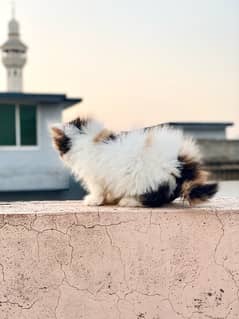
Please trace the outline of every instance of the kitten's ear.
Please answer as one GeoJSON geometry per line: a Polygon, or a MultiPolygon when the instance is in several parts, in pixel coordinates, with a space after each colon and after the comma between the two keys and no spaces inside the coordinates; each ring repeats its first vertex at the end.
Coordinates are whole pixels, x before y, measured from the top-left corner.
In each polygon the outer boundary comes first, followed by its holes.
{"type": "Polygon", "coordinates": [[[53,146],[59,151],[61,156],[62,156],[70,150],[71,148],[72,143],[70,138],[65,134],[64,130],[64,126],[61,124],[57,125],[54,125],[50,127],[51,131],[53,143],[53,146]]]}
{"type": "Polygon", "coordinates": [[[57,124],[53,125],[50,127],[51,133],[54,138],[58,138],[64,136],[64,132],[63,127],[61,124],[57,124]]]}
{"type": "Polygon", "coordinates": [[[57,127],[51,127],[51,132],[54,138],[55,137],[59,137],[64,135],[64,134],[63,130],[62,130],[57,127]]]}

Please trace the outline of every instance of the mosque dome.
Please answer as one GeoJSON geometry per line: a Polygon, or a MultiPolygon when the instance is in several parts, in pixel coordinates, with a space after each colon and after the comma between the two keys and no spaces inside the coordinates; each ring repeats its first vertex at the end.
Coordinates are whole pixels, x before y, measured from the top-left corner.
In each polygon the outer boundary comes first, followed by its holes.
{"type": "Polygon", "coordinates": [[[1,48],[3,52],[13,51],[25,53],[27,50],[27,46],[18,39],[8,39],[0,48],[1,48]]]}
{"type": "Polygon", "coordinates": [[[5,52],[13,51],[16,52],[20,52],[25,53],[27,50],[27,46],[20,40],[20,36],[19,32],[20,30],[20,26],[18,22],[15,18],[12,18],[9,23],[8,25],[9,29],[9,37],[7,41],[1,46],[2,51],[5,52]]]}

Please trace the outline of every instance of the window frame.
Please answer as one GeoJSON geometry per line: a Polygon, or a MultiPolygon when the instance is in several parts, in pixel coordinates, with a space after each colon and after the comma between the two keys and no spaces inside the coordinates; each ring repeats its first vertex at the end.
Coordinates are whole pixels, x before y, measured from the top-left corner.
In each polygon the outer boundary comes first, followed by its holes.
{"type": "Polygon", "coordinates": [[[20,142],[21,133],[20,128],[20,106],[23,105],[32,105],[34,104],[20,103],[13,103],[14,106],[15,104],[15,121],[16,141],[16,145],[0,145],[0,151],[14,151],[19,150],[24,151],[35,150],[39,150],[39,136],[40,138],[39,130],[40,118],[39,105],[36,104],[36,145],[21,145],[20,142]]]}

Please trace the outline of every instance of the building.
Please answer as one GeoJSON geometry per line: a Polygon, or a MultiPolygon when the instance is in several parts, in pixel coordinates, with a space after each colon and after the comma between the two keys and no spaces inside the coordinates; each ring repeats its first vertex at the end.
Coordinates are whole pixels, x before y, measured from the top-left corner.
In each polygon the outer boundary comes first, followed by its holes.
{"type": "Polygon", "coordinates": [[[27,47],[20,39],[20,28],[19,24],[13,16],[9,23],[9,27],[8,38],[6,42],[1,46],[1,48],[3,55],[2,59],[3,63],[6,68],[7,72],[7,90],[11,92],[21,92],[23,89],[23,69],[27,61],[26,53],[27,51],[27,47]]]}
{"type": "Polygon", "coordinates": [[[43,199],[60,198],[66,198],[65,194],[70,194],[69,189],[73,182],[70,177],[69,172],[65,170],[60,160],[58,155],[52,147],[49,129],[50,124],[62,121],[62,111],[66,108],[81,102],[81,98],[68,98],[63,94],[41,94],[27,93],[23,92],[23,70],[27,60],[27,46],[20,40],[20,27],[14,15],[8,25],[9,31],[7,41],[1,46],[2,54],[2,61],[6,69],[7,79],[7,92],[0,93],[0,200],[11,200],[28,198],[32,199],[45,198],[43,199]]]}
{"type": "MultiPolygon", "coordinates": [[[[215,139],[199,139],[198,142],[203,155],[204,161],[207,168],[211,173],[211,178],[221,181],[239,181],[239,140],[215,139]]],[[[239,183],[238,185],[238,196],[239,194],[239,183]]]]}
{"type": "Polygon", "coordinates": [[[226,129],[234,124],[232,123],[234,122],[169,122],[167,124],[176,128],[181,129],[183,130],[185,134],[188,134],[193,136],[198,139],[212,139],[221,140],[226,139],[226,129]]]}
{"type": "Polygon", "coordinates": [[[195,137],[198,141],[198,143],[203,154],[204,162],[206,167],[211,173],[211,178],[221,181],[239,181],[239,140],[231,140],[227,139],[226,129],[234,124],[231,122],[171,122],[167,124],[179,129],[183,130],[185,134],[188,134],[195,137]]]}

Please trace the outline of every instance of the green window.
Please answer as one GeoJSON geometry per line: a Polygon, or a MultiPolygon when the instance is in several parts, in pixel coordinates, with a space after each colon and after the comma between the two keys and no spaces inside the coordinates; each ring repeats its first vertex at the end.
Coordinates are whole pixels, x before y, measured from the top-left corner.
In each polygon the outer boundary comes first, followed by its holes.
{"type": "Polygon", "coordinates": [[[0,146],[11,146],[16,145],[16,129],[15,124],[16,126],[15,115],[16,117],[15,110],[15,105],[10,105],[4,104],[6,105],[0,105],[0,146]]]}
{"type": "Polygon", "coordinates": [[[32,146],[37,145],[37,109],[35,105],[20,105],[0,104],[0,146],[32,146]]]}
{"type": "Polygon", "coordinates": [[[36,131],[37,133],[36,124],[36,106],[34,105],[20,105],[20,142],[22,146],[26,146],[35,145],[37,144],[37,136],[36,131]]]}

